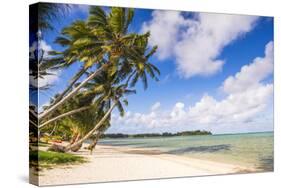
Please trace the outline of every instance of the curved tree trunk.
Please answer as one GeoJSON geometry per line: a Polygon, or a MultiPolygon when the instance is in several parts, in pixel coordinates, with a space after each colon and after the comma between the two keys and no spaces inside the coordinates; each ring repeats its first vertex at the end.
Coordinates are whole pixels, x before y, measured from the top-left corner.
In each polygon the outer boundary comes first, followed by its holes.
{"type": "MultiPolygon", "coordinates": [[[[76,152],[82,147],[82,144],[79,145],[78,145],[75,147],[71,148],[71,151],[76,152]]],[[[81,135],[79,132],[78,134],[73,142],[73,144],[77,142],[77,140],[78,142],[81,137],[81,135]]]]}
{"type": "Polygon", "coordinates": [[[71,138],[70,143],[71,144],[73,144],[75,142],[78,135],[78,133],[76,132],[74,132],[71,138]]]}
{"type": "Polygon", "coordinates": [[[66,152],[77,146],[81,144],[83,144],[83,142],[91,137],[93,133],[99,129],[103,124],[109,116],[116,105],[117,103],[116,101],[106,113],[103,117],[96,125],[92,130],[88,132],[85,136],[75,143],[73,144],[71,144],[67,146],[66,147],[64,151],[66,152]]]}
{"type": "Polygon", "coordinates": [[[93,141],[88,147],[88,148],[90,151],[91,156],[94,148],[95,150],[95,147],[98,141],[100,136],[100,135],[103,133],[99,131],[96,135],[95,139],[93,141]]]}
{"type": "Polygon", "coordinates": [[[71,148],[72,153],[73,152],[76,152],[80,150],[82,148],[82,144],[80,144],[75,147],[71,148]]]}
{"type": "Polygon", "coordinates": [[[38,118],[40,122],[43,118],[44,118],[49,114],[55,110],[67,100],[72,97],[87,83],[96,76],[103,70],[108,66],[108,64],[104,64],[97,70],[91,74],[76,87],[64,97],[59,101],[48,109],[46,110],[42,113],[38,115],[38,118]]]}
{"type": "Polygon", "coordinates": [[[57,120],[70,115],[83,111],[87,110],[91,108],[91,106],[85,106],[87,107],[83,107],[73,110],[70,111],[62,114],[45,122],[40,125],[39,124],[39,129],[43,127],[48,124],[53,123],[51,122],[57,121],[57,120]]]}
{"type": "Polygon", "coordinates": [[[57,98],[55,98],[54,102],[48,107],[46,108],[48,109],[54,105],[58,102],[71,90],[74,85],[81,77],[87,70],[89,68],[84,68],[82,69],[74,76],[69,85],[57,98]]]}

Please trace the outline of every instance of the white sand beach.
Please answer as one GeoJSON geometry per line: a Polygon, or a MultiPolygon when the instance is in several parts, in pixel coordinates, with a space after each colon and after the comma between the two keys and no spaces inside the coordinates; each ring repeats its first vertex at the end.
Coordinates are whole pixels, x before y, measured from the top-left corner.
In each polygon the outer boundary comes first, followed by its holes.
{"type": "Polygon", "coordinates": [[[238,165],[234,165],[217,162],[195,159],[168,154],[164,154],[156,150],[141,148],[134,149],[125,147],[111,146],[98,145],[91,156],[88,151],[82,150],[74,154],[83,156],[87,158],[88,162],[83,164],[57,167],[47,170],[40,171],[39,182],[40,185],[48,185],[69,184],[113,181],[134,180],[147,179],[180,177],[224,174],[228,174],[240,172],[250,172],[256,170],[247,168],[238,165]]]}

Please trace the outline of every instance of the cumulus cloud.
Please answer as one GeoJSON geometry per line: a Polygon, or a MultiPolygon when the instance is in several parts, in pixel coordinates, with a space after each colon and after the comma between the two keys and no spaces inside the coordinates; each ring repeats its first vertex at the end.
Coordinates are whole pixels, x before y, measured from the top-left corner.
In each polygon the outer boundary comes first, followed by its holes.
{"type": "Polygon", "coordinates": [[[125,126],[144,126],[144,128],[169,127],[170,126],[180,126],[184,125],[188,128],[192,128],[191,126],[198,124],[213,125],[219,124],[234,123],[241,123],[245,122],[250,121],[260,112],[265,109],[268,103],[272,96],[273,90],[273,84],[268,84],[258,88],[248,90],[245,92],[233,94],[220,101],[217,100],[211,96],[207,95],[203,96],[195,105],[185,108],[185,104],[181,102],[176,103],[171,110],[167,111],[160,111],[152,110],[151,112],[142,114],[140,113],[130,113],[123,117],[115,116],[113,117],[112,122],[113,124],[125,126]]]}
{"type": "Polygon", "coordinates": [[[180,13],[179,11],[153,11],[152,15],[153,19],[151,21],[143,23],[142,30],[143,32],[150,31],[151,35],[149,41],[151,45],[158,45],[158,58],[162,60],[169,57],[173,54],[174,48],[178,41],[178,33],[181,27],[186,26],[187,22],[180,13]]]}
{"type": "Polygon", "coordinates": [[[218,101],[212,97],[207,95],[205,96],[198,102],[188,110],[190,118],[200,123],[224,123],[239,122],[250,121],[257,113],[262,111],[266,106],[271,98],[273,93],[273,84],[269,84],[256,88],[250,89],[243,92],[232,94],[228,96],[224,99],[220,101],[218,101]]]}
{"type": "Polygon", "coordinates": [[[265,48],[265,57],[261,58],[255,58],[251,64],[243,66],[239,72],[233,76],[228,77],[223,83],[221,87],[225,87],[226,97],[220,100],[218,100],[211,96],[206,94],[197,102],[194,105],[186,107],[184,103],[178,102],[169,110],[164,111],[159,109],[161,104],[158,102],[152,105],[150,112],[146,113],[127,113],[124,117],[114,116],[111,122],[115,125],[121,125],[124,127],[139,127],[143,126],[143,130],[148,130],[152,128],[156,128],[184,126],[188,129],[193,129],[198,126],[202,128],[218,127],[224,125],[236,125],[241,126],[258,119],[258,116],[272,105],[273,89],[273,84],[271,83],[266,84],[261,82],[265,79],[272,73],[273,55],[273,42],[269,42],[265,48]],[[228,83],[234,88],[232,88],[227,84],[232,77],[232,83],[228,83]],[[244,85],[238,88],[236,85],[244,85]]]}
{"type": "Polygon", "coordinates": [[[230,44],[230,43],[251,30],[259,17],[253,16],[227,15],[208,13],[200,13],[191,15],[186,17],[181,13],[177,11],[157,11],[159,10],[153,12],[151,20],[143,24],[142,31],[151,31],[150,44],[153,45],[158,45],[159,47],[157,56],[161,60],[171,57],[175,58],[175,63],[176,61],[178,71],[183,77],[188,78],[199,75],[204,76],[212,75],[221,70],[224,63],[224,60],[218,58],[224,47],[230,44]]]}
{"type": "Polygon", "coordinates": [[[243,91],[249,89],[249,88],[260,87],[260,82],[270,75],[273,71],[273,42],[271,41],[266,45],[265,50],[265,56],[263,57],[259,57],[255,58],[251,64],[243,66],[240,72],[236,73],[235,76],[231,76],[226,79],[223,84],[222,88],[224,92],[229,93],[235,93],[243,91]]]}

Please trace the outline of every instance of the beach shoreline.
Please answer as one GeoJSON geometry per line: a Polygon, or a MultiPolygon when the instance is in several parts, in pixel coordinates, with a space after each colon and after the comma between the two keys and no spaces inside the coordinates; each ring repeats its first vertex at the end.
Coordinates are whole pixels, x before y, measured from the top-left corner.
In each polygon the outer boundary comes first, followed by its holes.
{"type": "Polygon", "coordinates": [[[88,144],[84,144],[82,150],[73,154],[85,157],[88,162],[82,164],[76,165],[56,166],[51,169],[45,169],[39,172],[39,185],[53,185],[85,183],[92,183],[114,181],[125,181],[136,180],[155,179],[166,178],[185,177],[202,176],[219,175],[243,173],[259,172],[257,169],[231,164],[206,160],[190,158],[185,156],[180,156],[172,154],[167,154],[155,149],[143,148],[133,148],[121,146],[111,146],[98,144],[92,155],[89,154],[89,151],[84,149],[88,144]]]}

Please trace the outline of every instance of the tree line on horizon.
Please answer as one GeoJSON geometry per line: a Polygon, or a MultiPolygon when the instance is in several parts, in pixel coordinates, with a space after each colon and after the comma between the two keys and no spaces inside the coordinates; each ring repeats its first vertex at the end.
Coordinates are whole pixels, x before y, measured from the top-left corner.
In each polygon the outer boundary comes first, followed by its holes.
{"type": "Polygon", "coordinates": [[[164,137],[181,136],[188,136],[205,135],[211,135],[213,134],[209,131],[201,130],[196,130],[194,131],[185,131],[174,133],[167,132],[159,133],[150,133],[132,134],[114,133],[109,134],[111,133],[102,134],[101,137],[102,138],[138,138],[155,137],[164,137]]]}

